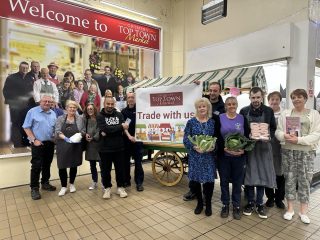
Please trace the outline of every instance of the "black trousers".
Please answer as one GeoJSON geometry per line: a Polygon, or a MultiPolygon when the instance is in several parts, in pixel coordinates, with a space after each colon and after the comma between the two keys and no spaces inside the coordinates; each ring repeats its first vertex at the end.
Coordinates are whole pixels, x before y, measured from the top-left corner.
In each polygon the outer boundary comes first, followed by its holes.
{"type": "Polygon", "coordinates": [[[280,202],[284,200],[285,192],[285,180],[284,175],[278,176],[277,174],[276,179],[277,185],[277,189],[269,188],[265,188],[265,193],[268,199],[272,200],[276,202],[280,202]]]}
{"type": "Polygon", "coordinates": [[[44,140],[43,145],[37,146],[32,145],[31,148],[32,157],[31,162],[30,186],[32,188],[39,188],[39,185],[40,173],[42,173],[41,183],[43,184],[45,183],[49,183],[50,175],[51,177],[50,170],[51,164],[53,159],[54,151],[54,143],[50,141],[45,141],[44,140]]]}
{"type": "Polygon", "coordinates": [[[191,191],[196,194],[198,202],[202,203],[203,201],[202,196],[204,195],[207,208],[209,206],[211,206],[211,202],[213,194],[214,186],[214,182],[208,182],[203,184],[203,192],[201,189],[201,183],[195,181],[190,181],[189,183],[189,187],[191,182],[191,191]]]}
{"type": "Polygon", "coordinates": [[[9,111],[10,109],[11,127],[11,140],[15,148],[27,146],[29,145],[29,141],[27,138],[27,136],[22,127],[25,117],[29,108],[16,106],[10,106],[9,111]]]}
{"type": "Polygon", "coordinates": [[[134,143],[126,141],[125,148],[125,158],[124,162],[125,170],[125,184],[130,184],[131,180],[131,164],[130,160],[132,156],[133,157],[135,165],[134,176],[135,183],[138,185],[142,184],[144,180],[144,171],[142,165],[143,150],[143,146],[142,142],[138,142],[134,143]]]}
{"type": "MultiPolygon", "coordinates": [[[[60,176],[61,186],[63,187],[67,187],[67,181],[68,177],[67,170],[66,168],[62,169],[59,169],[59,178],[60,176]]],[[[71,169],[70,167],[69,174],[69,182],[70,184],[74,184],[77,173],[77,167],[72,167],[71,169]]]]}
{"type": "Polygon", "coordinates": [[[125,175],[124,170],[124,153],[123,151],[120,151],[116,152],[100,152],[101,166],[100,164],[101,172],[101,176],[103,185],[106,189],[112,187],[111,178],[112,163],[114,164],[115,170],[117,187],[124,187],[124,179],[125,175]]]}

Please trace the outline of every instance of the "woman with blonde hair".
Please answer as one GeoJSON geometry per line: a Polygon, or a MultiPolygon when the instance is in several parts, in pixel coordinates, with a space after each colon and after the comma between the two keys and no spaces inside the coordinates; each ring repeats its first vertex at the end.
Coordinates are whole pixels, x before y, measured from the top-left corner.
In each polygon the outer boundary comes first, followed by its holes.
{"type": "Polygon", "coordinates": [[[200,214],[203,209],[203,202],[202,195],[201,184],[203,184],[203,192],[205,196],[205,201],[206,207],[205,212],[206,216],[212,216],[212,208],[211,203],[213,192],[214,187],[215,169],[215,165],[212,151],[214,149],[210,149],[204,152],[197,147],[192,144],[188,137],[192,137],[198,135],[207,135],[214,136],[214,122],[211,118],[212,114],[212,108],[211,104],[207,98],[202,98],[195,101],[195,105],[196,113],[194,117],[188,120],[184,133],[184,137],[183,142],[188,152],[188,165],[189,169],[188,173],[189,181],[193,183],[189,185],[193,188],[192,190],[196,195],[198,201],[196,207],[194,211],[195,214],[200,214]]]}
{"type": "Polygon", "coordinates": [[[63,197],[67,191],[67,178],[68,180],[67,168],[70,168],[69,174],[70,192],[72,193],[76,191],[74,184],[77,173],[77,167],[82,164],[82,156],[81,135],[85,134],[84,130],[83,118],[76,113],[79,106],[77,102],[70,100],[66,102],[66,114],[58,118],[56,122],[55,131],[56,136],[57,140],[56,146],[57,162],[59,171],[59,175],[61,183],[61,189],[58,195],[63,197]]]}
{"type": "Polygon", "coordinates": [[[275,134],[281,145],[282,161],[283,172],[285,177],[285,196],[287,200],[287,210],[283,217],[286,220],[291,221],[295,213],[293,204],[297,194],[300,204],[299,215],[302,222],[306,224],[310,224],[310,220],[307,215],[310,192],[310,185],[312,180],[314,169],[314,161],[316,154],[316,150],[320,137],[320,115],[315,109],[308,109],[305,105],[308,99],[307,92],[303,89],[295,89],[290,95],[290,96],[294,109],[284,110],[279,117],[277,129],[275,134]]]}

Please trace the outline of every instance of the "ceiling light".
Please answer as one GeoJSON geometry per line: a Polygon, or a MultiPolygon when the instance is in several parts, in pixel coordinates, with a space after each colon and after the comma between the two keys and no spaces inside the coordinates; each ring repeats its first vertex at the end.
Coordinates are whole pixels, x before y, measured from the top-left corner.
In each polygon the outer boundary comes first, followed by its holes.
{"type": "Polygon", "coordinates": [[[100,3],[116,8],[122,10],[132,13],[136,14],[143,17],[149,18],[153,20],[158,20],[158,18],[153,16],[148,15],[143,13],[137,12],[139,11],[132,10],[128,8],[124,7],[114,4],[107,2],[102,0],[101,2],[100,0],[100,3]]]}

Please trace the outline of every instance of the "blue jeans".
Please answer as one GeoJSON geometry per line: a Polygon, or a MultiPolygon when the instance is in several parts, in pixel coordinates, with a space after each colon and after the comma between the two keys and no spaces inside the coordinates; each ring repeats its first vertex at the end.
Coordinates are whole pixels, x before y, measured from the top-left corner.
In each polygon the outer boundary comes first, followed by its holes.
{"type": "Polygon", "coordinates": [[[254,190],[255,186],[246,186],[247,191],[248,203],[256,203],[256,205],[261,205],[263,204],[263,200],[264,192],[265,187],[261,186],[256,186],[256,202],[254,199],[254,190]]]}
{"type": "Polygon", "coordinates": [[[219,163],[220,186],[221,188],[221,200],[224,205],[229,205],[230,199],[229,186],[230,180],[232,184],[232,201],[233,207],[240,207],[241,195],[241,188],[244,180],[245,168],[245,156],[224,156],[222,160],[219,163]]]}

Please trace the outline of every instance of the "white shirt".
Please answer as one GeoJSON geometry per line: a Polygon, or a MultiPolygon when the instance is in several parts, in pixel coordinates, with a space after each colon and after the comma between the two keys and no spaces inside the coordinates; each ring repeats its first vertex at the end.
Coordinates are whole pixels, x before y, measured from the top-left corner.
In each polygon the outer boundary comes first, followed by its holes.
{"type": "MultiPolygon", "coordinates": [[[[40,97],[42,85],[46,85],[45,84],[44,78],[43,80],[42,78],[35,81],[33,86],[34,98],[35,102],[40,102],[40,97]]],[[[53,94],[54,100],[57,104],[59,101],[59,93],[57,88],[55,84],[49,80],[47,80],[47,85],[52,85],[53,89],[53,94]]]]}

